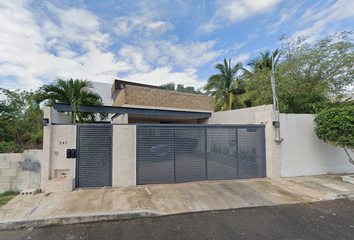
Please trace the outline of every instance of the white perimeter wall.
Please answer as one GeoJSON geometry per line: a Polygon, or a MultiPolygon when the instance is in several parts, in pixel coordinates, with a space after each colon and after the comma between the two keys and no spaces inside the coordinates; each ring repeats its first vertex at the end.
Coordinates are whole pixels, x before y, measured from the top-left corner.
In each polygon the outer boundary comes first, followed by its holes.
{"type": "Polygon", "coordinates": [[[228,111],[223,111],[212,113],[212,115],[209,119],[202,121],[197,122],[200,124],[258,124],[261,122],[257,122],[256,115],[256,113],[263,112],[268,112],[273,110],[273,106],[271,105],[262,105],[264,106],[260,106],[240,109],[228,111]]]}
{"type": "Polygon", "coordinates": [[[314,124],[313,122],[315,115],[307,114],[280,114],[281,137],[285,139],[281,144],[281,173],[282,177],[286,177],[312,175],[316,175],[332,173],[354,173],[354,166],[348,162],[348,158],[343,149],[338,147],[334,147],[318,139],[314,131],[314,124]]]}

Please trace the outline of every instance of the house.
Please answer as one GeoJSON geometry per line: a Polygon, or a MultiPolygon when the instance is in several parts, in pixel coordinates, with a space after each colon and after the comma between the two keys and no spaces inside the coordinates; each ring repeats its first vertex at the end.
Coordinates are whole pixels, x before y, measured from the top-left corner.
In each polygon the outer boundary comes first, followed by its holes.
{"type": "Polygon", "coordinates": [[[127,187],[145,184],[177,183],[195,181],[272,177],[279,176],[279,166],[271,161],[276,151],[266,153],[266,149],[273,147],[273,142],[265,140],[273,137],[272,126],[264,124],[272,121],[272,106],[263,106],[250,109],[213,113],[213,96],[184,93],[166,90],[161,87],[121,80],[114,80],[113,85],[94,83],[95,89],[102,97],[105,104],[109,102],[105,107],[81,106],[80,112],[109,113],[112,118],[108,122],[92,124],[71,124],[69,117],[59,112],[72,111],[70,104],[55,104],[54,108],[44,108],[45,118],[48,118],[48,125],[44,127],[43,161],[42,168],[42,189],[46,191],[70,191],[75,188],[92,187],[127,187]]]}

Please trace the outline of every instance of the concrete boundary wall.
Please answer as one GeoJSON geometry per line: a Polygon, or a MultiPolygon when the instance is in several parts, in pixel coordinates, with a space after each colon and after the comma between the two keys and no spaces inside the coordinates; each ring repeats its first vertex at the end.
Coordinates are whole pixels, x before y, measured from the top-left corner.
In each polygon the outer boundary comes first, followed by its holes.
{"type": "Polygon", "coordinates": [[[354,173],[354,166],[348,162],[348,158],[343,149],[338,147],[334,147],[318,139],[314,131],[314,122],[313,122],[315,115],[309,114],[280,114],[280,118],[281,134],[284,140],[281,144],[281,177],[287,177],[313,175],[340,173],[354,173]]]}
{"type": "Polygon", "coordinates": [[[0,193],[10,190],[19,191],[26,189],[39,189],[41,182],[41,171],[43,152],[42,150],[26,150],[22,153],[16,153],[0,154],[0,193]]]}

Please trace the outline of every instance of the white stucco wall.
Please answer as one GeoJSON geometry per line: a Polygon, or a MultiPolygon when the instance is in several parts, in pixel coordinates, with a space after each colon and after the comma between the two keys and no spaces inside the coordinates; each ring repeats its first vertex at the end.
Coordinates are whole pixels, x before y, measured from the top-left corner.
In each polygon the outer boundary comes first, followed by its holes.
{"type": "Polygon", "coordinates": [[[113,102],[113,101],[111,97],[111,90],[112,84],[107,83],[93,82],[92,83],[94,88],[92,90],[100,95],[102,99],[104,105],[107,106],[112,106],[113,102]]]}
{"type": "Polygon", "coordinates": [[[342,148],[334,147],[318,139],[314,132],[314,125],[313,120],[316,115],[306,114],[280,114],[281,137],[285,138],[281,145],[281,173],[282,177],[286,177],[312,175],[316,175],[332,173],[354,173],[354,166],[350,164],[344,151],[342,148]]]}
{"type": "Polygon", "coordinates": [[[52,109],[52,122],[55,123],[71,123],[71,120],[70,116],[66,115],[63,113],[56,111],[58,110],[52,109]]]}
{"type": "Polygon", "coordinates": [[[223,111],[212,113],[212,115],[208,120],[200,121],[197,123],[202,124],[258,124],[260,123],[256,121],[255,113],[272,111],[274,106],[270,105],[264,105],[262,106],[253,107],[249,108],[239,109],[228,111],[223,111]]]}

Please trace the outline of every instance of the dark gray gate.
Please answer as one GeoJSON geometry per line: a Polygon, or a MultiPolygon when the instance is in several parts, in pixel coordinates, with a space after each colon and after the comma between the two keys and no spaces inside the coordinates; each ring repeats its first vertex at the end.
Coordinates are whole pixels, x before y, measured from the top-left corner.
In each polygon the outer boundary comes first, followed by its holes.
{"type": "Polygon", "coordinates": [[[251,178],[261,178],[266,177],[265,142],[265,125],[137,125],[137,184],[144,184],[175,183],[194,181],[238,179],[251,178]]]}
{"type": "Polygon", "coordinates": [[[110,125],[86,124],[88,125],[78,125],[77,130],[77,148],[76,187],[91,187],[112,186],[112,126],[110,125]]]}

